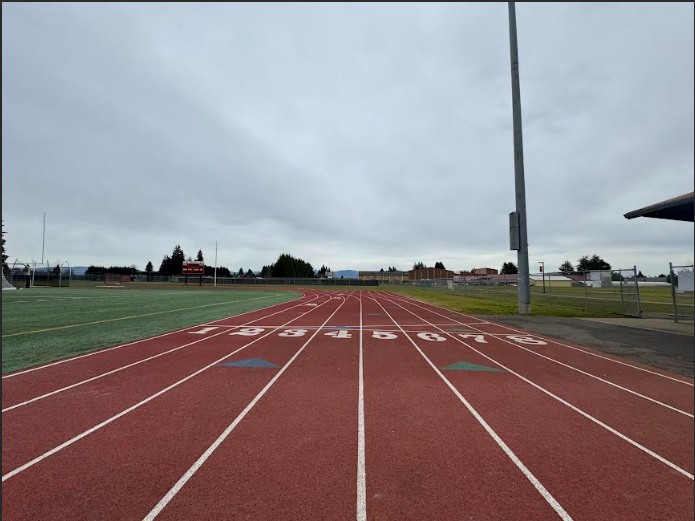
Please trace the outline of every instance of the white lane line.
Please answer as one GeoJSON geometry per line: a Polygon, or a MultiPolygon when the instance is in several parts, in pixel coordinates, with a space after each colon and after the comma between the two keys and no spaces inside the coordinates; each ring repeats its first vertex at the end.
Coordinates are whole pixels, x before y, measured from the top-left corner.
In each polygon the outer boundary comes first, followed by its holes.
{"type": "Polygon", "coordinates": [[[366,453],[365,420],[364,385],[364,363],[363,340],[362,315],[362,293],[361,290],[359,294],[360,316],[359,353],[359,371],[358,414],[358,446],[357,469],[357,500],[356,517],[357,521],[367,521],[367,515],[366,467],[366,453]]]}
{"type": "MultiPolygon", "coordinates": [[[[443,331],[446,335],[462,344],[476,353],[513,375],[550,397],[556,400],[579,414],[625,441],[679,473],[694,481],[694,476],[687,471],[625,435],[570,403],[518,373],[457,337],[450,333],[443,331]]],[[[416,316],[416,314],[397,303],[392,302],[403,309],[416,316]]]]}
{"type": "MultiPolygon", "coordinates": [[[[560,504],[544,486],[524,464],[511,449],[492,428],[477,411],[426,355],[416,342],[403,330],[403,333],[429,365],[459,399],[490,436],[522,473],[552,508],[553,508],[560,518],[566,521],[572,521],[571,517],[560,504]]],[[[393,318],[378,300],[374,298],[375,302],[382,308],[397,327],[400,327],[399,323],[393,318]]]]}
{"type": "MultiPolygon", "coordinates": [[[[128,408],[50,450],[15,469],[2,476],[2,482],[18,474],[91,434],[157,398],[234,355],[265,338],[266,338],[278,330],[276,329],[260,337],[259,337],[230,353],[212,363],[205,366],[195,372],[128,408]]],[[[313,308],[287,322],[285,325],[288,325],[301,317],[318,309],[330,301],[327,300],[316,308],[313,308]]]]}
{"type": "MultiPolygon", "coordinates": [[[[498,335],[497,338],[503,342],[534,355],[566,368],[584,375],[637,397],[645,400],[695,420],[695,415],[635,391],[583,370],[527,348],[498,335]]],[[[411,305],[425,310],[432,314],[441,315],[440,313],[411,303],[411,305]]],[[[485,335],[485,331],[470,325],[469,328],[481,333],[485,335]]],[[[391,301],[399,306],[398,302],[391,301]]],[[[417,317],[419,315],[412,314],[417,317]]],[[[532,333],[531,336],[536,337],[532,333]]]]}
{"type": "MultiPolygon", "coordinates": [[[[159,335],[142,339],[135,341],[115,346],[68,358],[29,369],[16,372],[2,376],[2,380],[12,378],[44,369],[69,362],[100,354],[145,342],[146,342],[189,330],[200,326],[202,324],[198,324],[188,327],[172,331],[159,335]]],[[[226,320],[256,312],[301,300],[306,295],[302,294],[299,298],[294,299],[265,308],[253,310],[221,319],[219,320],[226,320]]],[[[260,297],[252,299],[244,299],[243,301],[257,300],[260,298],[269,298],[267,297],[260,297]]],[[[215,322],[213,322],[205,325],[211,325],[215,322]]]]}
{"type": "MultiPolygon", "coordinates": [[[[84,380],[75,383],[24,401],[2,409],[2,413],[10,411],[75,388],[95,381],[133,367],[178,351],[190,346],[198,344],[222,335],[229,333],[230,329],[225,329],[217,333],[199,339],[143,359],[117,368],[84,380]]],[[[284,309],[271,314],[263,318],[267,318],[303,305],[301,303],[290,308],[284,309]]],[[[234,326],[237,328],[246,327],[245,324],[240,326],[234,326]]]]}
{"type": "MultiPolygon", "coordinates": [[[[574,346],[566,344],[554,339],[539,335],[533,333],[533,336],[544,340],[552,344],[567,348],[617,364],[636,370],[692,387],[695,387],[694,383],[690,382],[638,366],[618,360],[574,346]]],[[[446,311],[452,312],[469,319],[474,317],[458,312],[446,309],[412,297],[404,298],[399,297],[398,300],[409,302],[415,306],[414,302],[417,302],[446,311]]],[[[487,324],[497,326],[515,333],[525,334],[529,334],[528,332],[511,327],[500,323],[485,321],[477,324],[487,324]]],[[[426,310],[431,310],[422,306],[418,306],[426,310]]]]}
{"type": "MultiPolygon", "coordinates": [[[[292,357],[234,420],[186,472],[174,485],[148,514],[144,519],[146,521],[154,520],[157,516],[177,494],[225,440],[244,418],[284,373],[309,344],[318,334],[321,330],[317,329],[311,336],[292,357]]],[[[342,298],[342,302],[324,323],[325,326],[346,302],[346,298],[342,298]]]]}

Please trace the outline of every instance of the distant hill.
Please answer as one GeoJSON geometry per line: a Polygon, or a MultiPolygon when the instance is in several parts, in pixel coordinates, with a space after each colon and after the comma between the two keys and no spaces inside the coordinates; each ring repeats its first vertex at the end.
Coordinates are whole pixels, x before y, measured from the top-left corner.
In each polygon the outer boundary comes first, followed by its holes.
{"type": "Polygon", "coordinates": [[[342,277],[346,279],[358,279],[358,274],[359,272],[355,270],[340,270],[342,271],[338,271],[334,272],[334,278],[340,278],[342,277]]]}

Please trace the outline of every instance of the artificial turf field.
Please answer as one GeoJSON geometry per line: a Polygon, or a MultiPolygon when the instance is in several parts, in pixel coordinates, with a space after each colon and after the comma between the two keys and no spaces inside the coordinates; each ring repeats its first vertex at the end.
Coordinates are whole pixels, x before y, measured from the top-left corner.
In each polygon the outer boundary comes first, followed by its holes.
{"type": "Polygon", "coordinates": [[[691,520],[694,514],[693,380],[385,291],[328,291],[303,289],[299,298],[240,315],[210,321],[165,335],[3,375],[2,506],[6,519],[230,519],[347,520],[552,519],[625,520],[648,519],[691,520]]]}
{"type": "Polygon", "coordinates": [[[2,369],[3,373],[76,355],[90,351],[165,333],[177,329],[265,307],[300,297],[299,293],[290,291],[226,290],[215,291],[183,288],[174,288],[147,290],[143,289],[49,288],[34,288],[30,290],[6,291],[2,293],[2,369]]]}

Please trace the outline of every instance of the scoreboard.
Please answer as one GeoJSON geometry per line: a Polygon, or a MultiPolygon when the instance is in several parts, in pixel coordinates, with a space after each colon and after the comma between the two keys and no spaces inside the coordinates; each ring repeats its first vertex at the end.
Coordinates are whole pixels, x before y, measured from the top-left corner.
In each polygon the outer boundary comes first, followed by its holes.
{"type": "Polygon", "coordinates": [[[182,275],[204,275],[204,262],[200,261],[184,261],[182,268],[182,275]]]}

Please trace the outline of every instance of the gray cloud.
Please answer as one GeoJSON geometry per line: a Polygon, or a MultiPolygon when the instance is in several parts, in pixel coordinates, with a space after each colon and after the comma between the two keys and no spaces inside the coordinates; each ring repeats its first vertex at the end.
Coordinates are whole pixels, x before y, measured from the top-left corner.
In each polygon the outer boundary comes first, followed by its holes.
{"type": "MultiPolygon", "coordinates": [[[[514,202],[507,14],[504,4],[290,4],[159,5],[3,4],[2,47],[3,210],[11,258],[40,258],[41,211],[49,212],[47,256],[80,264],[155,263],[178,242],[188,254],[202,248],[210,257],[216,240],[220,240],[220,260],[227,265],[259,268],[284,251],[337,268],[409,267],[414,260],[441,261],[457,270],[514,259],[508,249],[507,216],[514,202]]],[[[693,257],[692,224],[622,219],[625,212],[693,189],[693,4],[638,4],[629,9],[609,4],[519,4],[518,11],[530,235],[532,264],[543,259],[551,266],[586,253],[599,253],[615,265],[638,264],[649,272],[663,271],[669,260],[680,262],[693,257]]]]}

